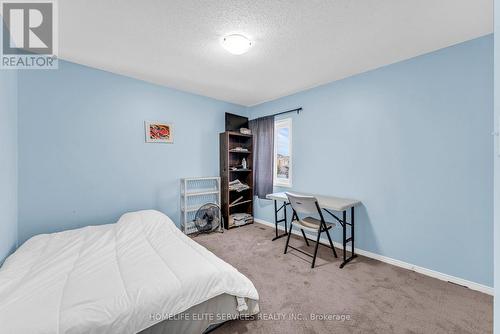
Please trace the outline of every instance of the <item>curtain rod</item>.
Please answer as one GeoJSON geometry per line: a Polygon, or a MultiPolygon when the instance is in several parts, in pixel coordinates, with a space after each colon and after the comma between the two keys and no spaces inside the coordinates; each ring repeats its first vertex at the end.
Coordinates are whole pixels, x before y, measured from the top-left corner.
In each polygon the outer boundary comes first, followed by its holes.
{"type": "Polygon", "coordinates": [[[285,111],[270,115],[271,116],[276,116],[292,112],[297,112],[298,115],[303,109],[304,108],[300,107],[298,108],[285,111]]]}

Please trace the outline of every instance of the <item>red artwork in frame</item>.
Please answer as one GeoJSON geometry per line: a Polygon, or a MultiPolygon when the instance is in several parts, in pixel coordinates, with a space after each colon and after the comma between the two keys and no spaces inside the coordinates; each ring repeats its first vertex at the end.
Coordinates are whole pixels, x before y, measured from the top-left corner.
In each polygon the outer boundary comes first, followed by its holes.
{"type": "Polygon", "coordinates": [[[156,121],[146,121],[145,124],[146,138],[146,142],[151,143],[173,143],[173,127],[171,123],[168,123],[156,121]]]}

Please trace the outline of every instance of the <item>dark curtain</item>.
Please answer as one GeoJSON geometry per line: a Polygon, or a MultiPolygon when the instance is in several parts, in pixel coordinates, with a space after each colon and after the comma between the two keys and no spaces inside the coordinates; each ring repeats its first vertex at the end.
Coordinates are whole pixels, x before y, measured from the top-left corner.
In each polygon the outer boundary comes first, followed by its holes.
{"type": "Polygon", "coordinates": [[[273,192],[273,165],[274,161],[273,157],[274,151],[274,116],[268,116],[249,121],[249,126],[252,131],[253,137],[253,151],[254,189],[254,194],[263,200],[268,193],[269,194],[273,192]]]}

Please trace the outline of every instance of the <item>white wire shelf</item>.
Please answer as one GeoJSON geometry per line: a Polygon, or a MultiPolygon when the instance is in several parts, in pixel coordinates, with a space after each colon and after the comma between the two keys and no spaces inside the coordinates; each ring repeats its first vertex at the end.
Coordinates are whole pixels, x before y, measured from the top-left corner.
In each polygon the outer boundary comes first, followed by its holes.
{"type": "Polygon", "coordinates": [[[180,209],[184,212],[195,212],[199,210],[204,204],[202,205],[193,206],[189,207],[182,208],[180,209]]]}
{"type": "Polygon", "coordinates": [[[215,191],[210,191],[192,192],[187,192],[182,194],[182,195],[187,197],[192,196],[198,196],[214,194],[218,194],[220,192],[217,190],[213,190],[215,191]]]}
{"type": "Polygon", "coordinates": [[[220,194],[221,185],[220,184],[220,177],[195,177],[191,178],[181,178],[180,197],[181,228],[185,234],[191,233],[195,228],[193,225],[193,220],[199,208],[208,203],[213,203],[220,206],[221,201],[220,194]]]}

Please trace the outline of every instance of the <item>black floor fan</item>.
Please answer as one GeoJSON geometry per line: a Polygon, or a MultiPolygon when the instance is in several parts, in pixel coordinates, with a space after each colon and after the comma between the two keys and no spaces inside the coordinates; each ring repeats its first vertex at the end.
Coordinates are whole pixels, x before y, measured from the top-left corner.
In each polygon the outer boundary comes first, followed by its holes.
{"type": "Polygon", "coordinates": [[[216,231],[223,233],[223,220],[221,210],[219,206],[213,203],[208,203],[199,208],[195,216],[194,222],[198,233],[210,233],[216,231]]]}

